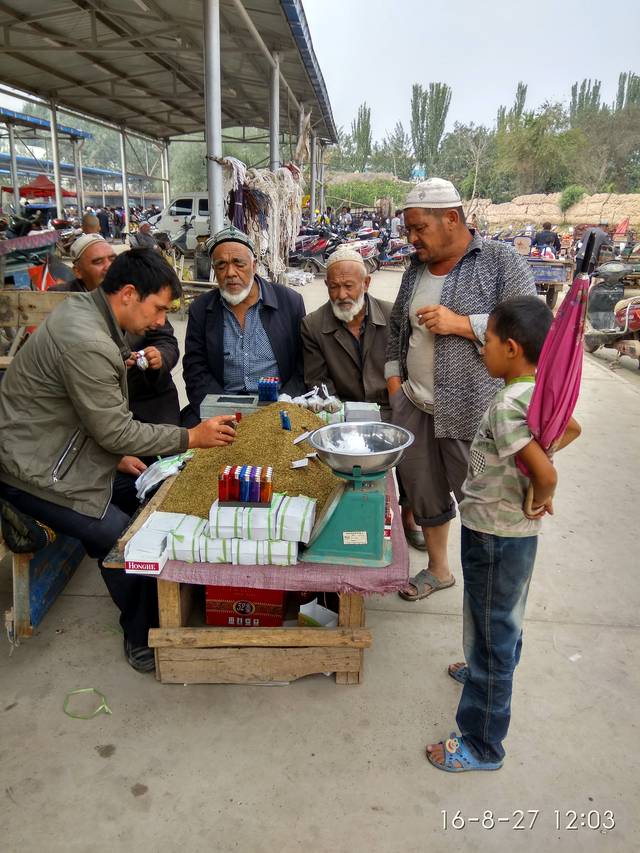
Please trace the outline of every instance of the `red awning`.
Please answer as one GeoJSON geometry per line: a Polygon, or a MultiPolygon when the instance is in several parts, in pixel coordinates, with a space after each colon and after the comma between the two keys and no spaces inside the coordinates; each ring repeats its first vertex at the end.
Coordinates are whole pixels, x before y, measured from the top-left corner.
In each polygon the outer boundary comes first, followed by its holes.
{"type": "MultiPolygon", "coordinates": [[[[21,198],[35,198],[48,197],[55,198],[55,184],[45,175],[39,175],[30,183],[19,188],[21,198]]],[[[76,192],[63,189],[61,189],[62,197],[76,197],[76,192]]],[[[2,192],[6,192],[13,193],[13,187],[2,186],[2,192]]]]}

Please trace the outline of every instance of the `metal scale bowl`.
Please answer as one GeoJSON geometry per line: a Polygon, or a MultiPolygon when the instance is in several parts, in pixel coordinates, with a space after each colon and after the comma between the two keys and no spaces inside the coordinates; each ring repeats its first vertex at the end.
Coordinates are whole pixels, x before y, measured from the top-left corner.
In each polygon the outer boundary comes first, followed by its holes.
{"type": "Polygon", "coordinates": [[[390,565],[392,558],[391,540],[384,536],[386,501],[386,472],[399,463],[405,451],[414,441],[414,437],[408,430],[392,424],[376,422],[330,424],[314,431],[308,439],[322,462],[329,466],[342,481],[335,489],[317,520],[309,544],[301,556],[302,561],[346,564],[373,567],[390,565]]]}

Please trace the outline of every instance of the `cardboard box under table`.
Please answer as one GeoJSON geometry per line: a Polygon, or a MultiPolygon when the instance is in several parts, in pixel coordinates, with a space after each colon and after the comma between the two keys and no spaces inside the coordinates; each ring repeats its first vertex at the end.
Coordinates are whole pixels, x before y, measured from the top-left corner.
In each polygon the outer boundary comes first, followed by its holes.
{"type": "MultiPolygon", "coordinates": [[[[163,683],[261,683],[291,681],[309,674],[335,672],[337,684],[358,684],[363,676],[363,651],[372,644],[371,632],[365,628],[364,595],[394,592],[406,586],[408,578],[408,554],[392,480],[389,476],[389,490],[394,510],[392,533],[393,561],[389,566],[378,568],[302,562],[292,566],[214,564],[168,560],[158,578],[159,628],[149,631],[149,645],[156,650],[156,678],[163,683]],[[279,627],[189,627],[193,585],[240,587],[268,590],[339,592],[338,628],[279,627]]],[[[164,499],[172,480],[168,480],[133,521],[105,563],[105,567],[120,569],[124,566],[122,555],[126,543],[164,499]]]]}

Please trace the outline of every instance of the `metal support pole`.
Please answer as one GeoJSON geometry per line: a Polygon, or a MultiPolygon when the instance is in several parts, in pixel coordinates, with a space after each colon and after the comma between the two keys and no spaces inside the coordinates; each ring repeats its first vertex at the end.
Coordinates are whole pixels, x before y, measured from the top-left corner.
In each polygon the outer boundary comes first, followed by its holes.
{"type": "Polygon", "coordinates": [[[319,146],[319,173],[320,195],[320,200],[319,207],[322,215],[325,213],[325,165],[324,161],[325,147],[322,143],[319,146]]]}
{"type": "Polygon", "coordinates": [[[220,0],[204,0],[204,41],[205,75],[206,130],[207,178],[210,228],[211,235],[222,229],[224,220],[223,199],[223,180],[222,167],[214,158],[222,158],[221,95],[220,43],[220,0]]]}
{"type": "Polygon", "coordinates": [[[160,149],[160,164],[161,180],[162,202],[162,207],[163,211],[167,206],[166,185],[166,179],[165,164],[164,153],[165,149],[163,143],[160,149]]]}
{"type": "Polygon", "coordinates": [[[82,149],[85,140],[80,140],[77,147],[78,157],[79,192],[80,194],[78,198],[78,211],[81,216],[83,210],[84,212],[85,204],[84,179],[83,172],[82,149]]]}
{"type": "Polygon", "coordinates": [[[20,211],[20,192],[16,157],[14,129],[13,124],[7,123],[10,152],[10,166],[13,191],[15,213],[19,215],[20,211]]]}
{"type": "Polygon", "coordinates": [[[316,208],[316,183],[317,179],[316,168],[316,135],[312,131],[311,135],[310,154],[310,222],[313,223],[316,221],[316,216],[315,212],[316,208]]]}
{"type": "Polygon", "coordinates": [[[130,217],[128,191],[127,169],[125,143],[125,134],[123,129],[121,129],[119,134],[120,140],[120,149],[122,180],[122,193],[125,223],[125,231],[128,232],[130,228],[130,217]]]}
{"type": "Polygon", "coordinates": [[[165,160],[166,184],[167,202],[165,203],[169,206],[171,199],[171,187],[170,172],[169,149],[169,144],[168,140],[165,144],[164,156],[165,160]]]}
{"type": "Polygon", "coordinates": [[[76,205],[79,211],[80,196],[78,174],[77,142],[77,138],[72,138],[70,139],[72,151],[72,155],[74,170],[74,178],[76,193],[76,205]]]}
{"type": "Polygon", "coordinates": [[[56,208],[57,208],[57,217],[64,218],[64,211],[60,178],[59,149],[58,144],[57,121],[57,113],[55,99],[51,99],[50,104],[50,126],[54,177],[56,208]]]}
{"type": "Polygon", "coordinates": [[[279,60],[279,53],[273,53],[274,65],[271,71],[270,92],[270,108],[269,112],[270,134],[270,170],[273,172],[280,168],[279,133],[280,135],[280,83],[279,60]]]}
{"type": "Polygon", "coordinates": [[[104,182],[104,178],[105,177],[101,176],[101,184],[102,204],[102,208],[106,207],[105,189],[104,182]]]}

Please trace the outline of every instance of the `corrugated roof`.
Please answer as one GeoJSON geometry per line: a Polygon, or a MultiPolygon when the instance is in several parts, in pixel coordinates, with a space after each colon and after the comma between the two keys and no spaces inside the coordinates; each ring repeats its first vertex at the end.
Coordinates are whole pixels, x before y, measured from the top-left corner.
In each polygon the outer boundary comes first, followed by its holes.
{"type": "MultiPolygon", "coordinates": [[[[0,46],[0,78],[5,84],[48,99],[55,96],[60,106],[102,119],[155,138],[164,138],[203,130],[204,118],[203,0],[56,0],[2,0],[0,7],[0,32],[5,36],[0,46]]],[[[314,52],[301,0],[243,0],[244,6],[270,51],[279,51],[281,71],[297,100],[312,109],[314,128],[319,138],[336,142],[336,130],[324,81],[314,52]]],[[[268,127],[270,67],[236,12],[232,0],[220,0],[222,115],[223,127],[268,127]]],[[[281,131],[297,134],[298,117],[285,88],[281,86],[280,109],[281,131]]]]}

